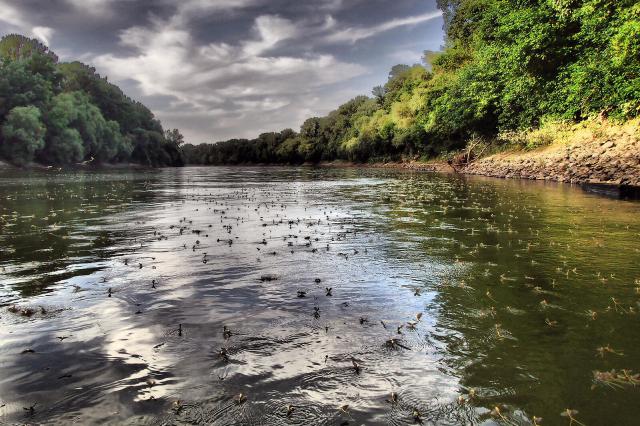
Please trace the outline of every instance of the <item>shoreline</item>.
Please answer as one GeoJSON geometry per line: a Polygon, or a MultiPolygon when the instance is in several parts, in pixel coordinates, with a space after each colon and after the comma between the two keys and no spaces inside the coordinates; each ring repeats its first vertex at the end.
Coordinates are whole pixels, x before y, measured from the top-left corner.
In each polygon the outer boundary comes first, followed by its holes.
{"type": "Polygon", "coordinates": [[[138,170],[153,169],[155,168],[135,163],[111,163],[89,164],[84,166],[75,164],[74,165],[54,166],[49,166],[38,163],[32,163],[22,166],[17,166],[0,159],[0,170],[11,170],[34,171],[45,171],[49,170],[56,171],[60,169],[63,171],[92,170],[138,170]]]}
{"type": "Polygon", "coordinates": [[[589,152],[582,148],[567,145],[564,149],[552,150],[546,150],[542,152],[510,152],[498,154],[481,159],[463,168],[461,172],[465,174],[510,179],[543,180],[574,184],[593,184],[640,188],[640,147],[633,151],[603,152],[589,152]]]}
{"type": "Polygon", "coordinates": [[[441,160],[417,161],[380,162],[376,163],[324,162],[315,164],[316,167],[331,168],[391,169],[418,172],[449,174],[454,174],[516,180],[539,180],[573,184],[590,185],[598,185],[616,187],[627,187],[640,189],[640,150],[635,162],[635,166],[607,158],[594,157],[596,166],[575,164],[569,155],[564,161],[552,161],[558,159],[548,155],[534,152],[508,151],[482,158],[468,165],[455,168],[446,162],[441,160]]]}
{"type": "Polygon", "coordinates": [[[324,168],[374,168],[378,169],[382,168],[389,169],[398,169],[422,172],[447,173],[456,173],[456,170],[444,161],[433,160],[425,162],[413,161],[381,162],[365,163],[358,163],[341,161],[327,162],[322,162],[315,164],[304,164],[307,165],[324,168]]]}
{"type": "Polygon", "coordinates": [[[514,150],[496,154],[481,158],[465,167],[463,172],[467,174],[504,178],[514,178],[534,180],[546,180],[576,184],[592,184],[640,188],[640,127],[637,119],[622,125],[614,125],[607,122],[578,124],[563,133],[559,133],[549,145],[530,150],[514,150]]]}
{"type": "Polygon", "coordinates": [[[604,185],[625,188],[640,188],[640,120],[634,120],[622,125],[616,125],[603,121],[596,123],[585,122],[577,124],[568,129],[553,136],[551,142],[540,147],[528,150],[514,148],[482,157],[466,165],[453,167],[443,160],[397,162],[365,164],[361,167],[389,168],[444,173],[453,173],[510,179],[542,180],[573,184],[604,185]]]}
{"type": "MultiPolygon", "coordinates": [[[[610,186],[611,187],[640,189],[640,119],[632,120],[623,124],[610,123],[606,120],[587,121],[558,129],[541,137],[535,131],[528,134],[529,140],[542,146],[531,149],[525,149],[515,144],[501,152],[483,156],[465,165],[453,166],[443,159],[423,161],[412,160],[389,162],[356,163],[343,160],[315,163],[304,163],[303,166],[331,168],[367,168],[394,169],[410,171],[482,176],[498,178],[553,181],[562,183],[610,186]]],[[[108,164],[110,163],[82,165],[63,166],[63,170],[143,170],[151,167],[138,164],[128,163],[108,164]]],[[[35,163],[20,168],[0,160],[0,170],[59,170],[35,163]]],[[[234,166],[286,166],[286,164],[238,164],[234,166]]]]}

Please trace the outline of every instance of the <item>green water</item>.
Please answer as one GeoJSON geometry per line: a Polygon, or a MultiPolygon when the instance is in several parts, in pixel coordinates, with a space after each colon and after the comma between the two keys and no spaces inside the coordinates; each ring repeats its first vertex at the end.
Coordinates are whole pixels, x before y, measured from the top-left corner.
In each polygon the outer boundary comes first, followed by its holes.
{"type": "Polygon", "coordinates": [[[0,173],[0,423],[214,424],[281,425],[384,424],[532,424],[533,416],[542,417],[542,425],[571,424],[565,410],[584,425],[634,425],[640,415],[640,304],[640,203],[599,197],[567,185],[457,177],[378,170],[291,168],[226,168],[220,167],[131,172],[0,173]],[[593,375],[614,370],[617,378],[593,375]],[[237,403],[240,392],[247,401],[237,403]]]}

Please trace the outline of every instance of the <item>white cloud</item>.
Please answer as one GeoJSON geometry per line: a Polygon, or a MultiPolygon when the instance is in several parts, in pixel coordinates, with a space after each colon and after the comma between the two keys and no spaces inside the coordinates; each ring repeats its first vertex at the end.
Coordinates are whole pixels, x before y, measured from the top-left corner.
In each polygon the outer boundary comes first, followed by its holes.
{"type": "MultiPolygon", "coordinates": [[[[92,61],[103,74],[107,74],[113,81],[134,80],[144,96],[169,96],[172,100],[167,107],[156,112],[168,127],[179,126],[190,142],[212,141],[235,136],[255,136],[259,131],[298,126],[307,116],[324,113],[347,98],[346,94],[327,89],[332,85],[366,74],[367,70],[361,65],[342,61],[328,53],[316,53],[317,44],[353,43],[396,28],[416,25],[441,16],[439,12],[391,20],[369,27],[343,27],[330,15],[307,18],[295,21],[276,15],[265,14],[255,18],[249,34],[234,43],[217,42],[201,45],[191,36],[189,24],[195,14],[254,5],[259,0],[224,0],[218,3],[198,0],[182,2],[173,16],[165,20],[153,17],[148,26],[131,27],[120,34],[120,43],[133,49],[135,53],[125,56],[109,54],[97,56],[92,61]],[[300,52],[300,40],[304,40],[305,52],[296,55],[275,53],[293,46],[300,52]],[[207,130],[205,123],[213,123],[207,130]]],[[[323,6],[342,7],[342,2],[327,1],[323,6]]]]}
{"type": "MultiPolygon", "coordinates": [[[[182,0],[178,5],[178,14],[190,14],[197,13],[197,14],[217,11],[239,9],[244,8],[262,3],[263,0],[182,0]]],[[[175,4],[175,1],[171,0],[168,4],[175,4]]]]}
{"type": "MultiPolygon", "coordinates": [[[[319,8],[323,10],[334,11],[336,11],[344,8],[345,6],[345,1],[343,0],[325,0],[321,2],[320,3],[319,8]]],[[[351,3],[354,3],[354,0],[351,0],[351,3]]]]}
{"type": "Polygon", "coordinates": [[[286,100],[282,100],[266,97],[259,100],[243,100],[235,101],[235,104],[241,107],[240,112],[244,111],[248,112],[258,110],[265,112],[270,111],[276,110],[286,106],[290,104],[290,101],[286,100]]]}
{"type": "Polygon", "coordinates": [[[111,0],[67,0],[67,4],[68,3],[75,8],[88,11],[92,13],[100,10],[105,9],[115,1],[111,0]]]}
{"type": "Polygon", "coordinates": [[[0,10],[3,10],[0,14],[0,20],[12,26],[17,27],[25,27],[26,23],[23,18],[22,14],[14,7],[10,4],[4,1],[0,1],[0,10]]]}
{"type": "MultiPolygon", "coordinates": [[[[164,0],[154,0],[156,4],[176,8],[173,19],[177,21],[181,20],[183,21],[195,16],[201,16],[216,12],[225,11],[231,11],[259,4],[266,0],[164,0]]],[[[114,6],[119,3],[135,2],[138,0],[66,0],[66,2],[78,11],[96,17],[114,17],[114,6]]]]}
{"type": "Polygon", "coordinates": [[[55,31],[51,27],[37,26],[33,28],[31,32],[32,32],[33,36],[43,42],[44,44],[49,45],[50,41],[49,41],[55,31]]]}
{"type": "Polygon", "coordinates": [[[35,26],[29,22],[22,12],[21,12],[9,3],[0,0],[0,22],[4,22],[10,26],[16,31],[28,36],[36,38],[48,46],[54,31],[52,28],[44,26],[35,26]]]}
{"type": "Polygon", "coordinates": [[[298,27],[291,21],[276,15],[263,15],[255,19],[254,31],[260,39],[246,42],[243,50],[248,56],[259,55],[265,51],[276,46],[280,42],[295,37],[298,33],[298,27]]]}
{"type": "MultiPolygon", "coordinates": [[[[156,113],[169,126],[174,126],[172,119],[188,123],[196,117],[215,119],[216,127],[222,134],[211,133],[206,140],[230,136],[223,123],[243,127],[237,120],[250,118],[251,125],[245,127],[255,134],[258,130],[256,117],[270,117],[269,121],[260,124],[269,128],[275,123],[290,126],[299,125],[298,109],[302,108],[301,100],[315,100],[320,89],[366,73],[366,69],[359,65],[341,61],[329,54],[308,53],[297,56],[268,54],[281,43],[296,39],[301,33],[300,24],[276,15],[263,15],[256,18],[250,35],[234,44],[224,43],[199,44],[189,33],[187,19],[172,17],[167,20],[153,19],[149,27],[133,26],[120,34],[120,44],[134,49],[134,54],[123,56],[111,54],[99,55],[91,61],[101,73],[116,81],[133,80],[145,96],[168,96],[173,99],[169,107],[156,113]]],[[[195,132],[183,127],[183,133],[196,138],[195,132]]]]}
{"type": "Polygon", "coordinates": [[[114,12],[113,7],[116,3],[133,2],[137,0],[66,0],[68,4],[72,6],[77,11],[83,14],[87,14],[93,17],[103,18],[108,17],[113,17],[114,12]]]}
{"type": "Polygon", "coordinates": [[[323,30],[327,31],[332,29],[336,27],[337,22],[333,16],[329,15],[328,14],[325,18],[323,28],[323,30]]]}
{"type": "Polygon", "coordinates": [[[327,42],[336,43],[345,42],[354,43],[360,40],[368,38],[390,30],[402,27],[415,25],[435,19],[443,14],[439,11],[411,17],[394,19],[371,27],[363,27],[357,28],[351,27],[340,30],[328,35],[325,39],[327,42]]]}
{"type": "Polygon", "coordinates": [[[198,54],[207,60],[217,63],[222,63],[229,60],[233,52],[233,47],[226,43],[211,43],[211,44],[200,47],[198,54]]]}
{"type": "MultiPolygon", "coordinates": [[[[145,7],[136,7],[136,24],[119,32],[120,53],[108,50],[95,54],[76,37],[69,46],[52,46],[64,60],[81,60],[97,67],[98,71],[123,87],[125,91],[152,107],[166,127],[179,127],[191,142],[211,141],[236,136],[254,136],[262,131],[297,126],[308,116],[324,114],[356,94],[366,92],[375,78],[369,69],[341,56],[343,51],[333,46],[351,44],[397,28],[414,26],[440,16],[434,13],[390,20],[367,27],[344,23],[342,17],[356,15],[343,11],[359,6],[365,14],[370,4],[368,0],[320,0],[290,4],[279,0],[152,0],[147,13],[140,13],[145,7]],[[221,32],[227,37],[233,34],[234,40],[202,39],[221,32]],[[205,25],[218,26],[211,32],[205,25]],[[247,25],[247,16],[255,16],[247,25]],[[348,80],[365,75],[369,75],[354,81],[348,80]]],[[[17,32],[37,38],[48,44],[68,31],[49,22],[82,22],[81,29],[94,22],[102,28],[122,28],[121,11],[137,0],[63,0],[67,7],[57,4],[48,11],[43,1],[42,13],[33,14],[17,0],[0,0],[0,25],[9,32],[17,32]],[[48,13],[64,15],[62,20],[48,13]]],[[[414,46],[395,47],[395,57],[415,56],[414,46]]],[[[379,72],[390,58],[390,54],[381,55],[377,64],[369,67],[379,72]]],[[[112,38],[97,33],[92,35],[109,43],[112,38]]]]}
{"type": "Polygon", "coordinates": [[[278,131],[287,128],[297,129],[304,120],[312,116],[323,115],[336,108],[336,106],[359,94],[358,90],[346,90],[329,92],[319,91],[304,92],[281,100],[276,97],[271,97],[254,104],[249,101],[238,101],[233,109],[223,108],[204,110],[165,109],[157,112],[167,127],[179,127],[187,141],[194,143],[211,142],[232,138],[254,138],[261,132],[278,131]]]}

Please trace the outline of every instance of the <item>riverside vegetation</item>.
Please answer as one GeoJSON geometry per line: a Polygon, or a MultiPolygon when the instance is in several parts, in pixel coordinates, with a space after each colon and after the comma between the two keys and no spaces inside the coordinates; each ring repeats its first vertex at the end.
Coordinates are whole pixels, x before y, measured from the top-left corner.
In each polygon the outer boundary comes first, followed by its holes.
{"type": "Polygon", "coordinates": [[[14,34],[3,37],[0,42],[0,158],[20,167],[35,162],[45,165],[61,165],[99,163],[136,163],[149,166],[178,166],[184,164],[179,147],[182,137],[176,129],[164,132],[161,124],[147,107],[129,98],[117,87],[95,72],[94,68],[79,62],[62,63],[54,53],[36,40],[14,34]]]}
{"type": "Polygon", "coordinates": [[[490,145],[488,150],[477,149],[476,153],[508,148],[532,149],[555,140],[555,130],[583,122],[588,126],[598,117],[619,126],[630,121],[640,113],[640,6],[636,0],[437,0],[444,16],[446,39],[444,49],[439,52],[425,52],[423,64],[394,66],[386,83],[373,89],[372,96],[359,96],[345,103],[326,116],[308,118],[297,133],[291,129],[262,134],[254,140],[234,139],[214,144],[184,145],[183,150],[187,163],[198,164],[277,163],[295,163],[341,160],[356,162],[399,161],[453,156],[456,151],[469,149],[469,140],[475,148],[490,145]]]}
{"type": "MultiPolygon", "coordinates": [[[[357,96],[323,117],[308,118],[297,133],[291,129],[260,134],[256,139],[233,139],[213,144],[181,145],[182,137],[176,129],[166,132],[147,107],[126,97],[121,90],[81,62],[59,63],[55,54],[38,42],[19,35],[5,36],[0,43],[0,157],[18,166],[36,162],[48,165],[103,163],[137,163],[151,166],[262,163],[296,164],[338,160],[357,162],[380,162],[444,158],[464,165],[482,154],[515,149],[531,150],[560,139],[580,139],[557,129],[593,127],[602,124],[629,129],[633,153],[640,142],[636,117],[640,114],[640,4],[633,0],[437,0],[443,14],[446,39],[442,52],[425,51],[423,64],[393,66],[386,84],[373,88],[371,96],[357,96]]],[[[621,165],[606,161],[596,176],[563,170],[534,169],[494,157],[467,171],[498,176],[538,177],[572,181],[591,180],[632,184],[640,166],[640,156],[636,155],[621,165]]],[[[609,140],[602,140],[600,146],[608,147],[609,140]]],[[[589,151],[591,147],[576,147],[580,151],[589,151]]],[[[589,152],[581,152],[580,158],[590,156],[589,152]]]]}

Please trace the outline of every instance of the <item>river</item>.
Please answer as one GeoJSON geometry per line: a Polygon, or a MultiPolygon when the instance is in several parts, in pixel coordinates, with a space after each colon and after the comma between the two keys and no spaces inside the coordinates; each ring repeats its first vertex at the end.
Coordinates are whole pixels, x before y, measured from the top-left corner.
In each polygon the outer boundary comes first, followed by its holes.
{"type": "Polygon", "coordinates": [[[257,167],[187,168],[143,171],[0,172],[0,423],[207,424],[226,425],[525,424],[637,424],[640,408],[640,203],[606,198],[563,184],[500,180],[388,170],[257,167]]]}

